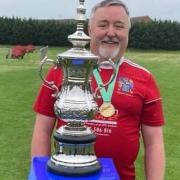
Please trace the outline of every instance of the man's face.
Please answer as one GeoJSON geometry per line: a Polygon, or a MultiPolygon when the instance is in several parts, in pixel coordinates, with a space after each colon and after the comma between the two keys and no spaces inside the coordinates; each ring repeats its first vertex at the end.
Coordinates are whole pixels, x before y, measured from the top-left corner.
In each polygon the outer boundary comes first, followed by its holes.
{"type": "Polygon", "coordinates": [[[126,49],[128,42],[129,25],[129,21],[128,16],[122,6],[110,6],[108,7],[104,7],[97,9],[94,15],[91,20],[89,30],[89,34],[91,38],[90,47],[93,54],[100,56],[101,61],[102,60],[111,58],[114,60],[118,59],[122,57],[124,52],[126,49]]]}

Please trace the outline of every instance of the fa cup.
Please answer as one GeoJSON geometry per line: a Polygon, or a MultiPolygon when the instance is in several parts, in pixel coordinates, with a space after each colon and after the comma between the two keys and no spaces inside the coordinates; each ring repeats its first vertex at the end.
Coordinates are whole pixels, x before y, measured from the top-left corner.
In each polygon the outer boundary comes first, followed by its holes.
{"type": "MultiPolygon", "coordinates": [[[[58,119],[64,120],[67,124],[61,127],[54,132],[55,148],[55,153],[51,157],[47,165],[47,169],[51,172],[59,174],[74,175],[83,175],[93,173],[100,170],[101,166],[95,154],[94,145],[96,138],[95,133],[90,128],[85,126],[83,122],[93,119],[99,109],[95,99],[97,95],[92,92],[90,84],[92,73],[95,68],[99,69],[100,65],[108,64],[114,68],[112,61],[106,61],[98,64],[98,57],[84,48],[89,43],[90,37],[85,34],[83,30],[84,23],[86,19],[85,16],[84,0],[79,0],[79,6],[77,9],[77,29],[75,33],[68,36],[69,41],[73,44],[72,48],[63,53],[58,54],[56,61],[48,59],[46,55],[42,56],[40,67],[40,76],[47,85],[55,89],[56,93],[53,95],[56,100],[54,106],[54,111],[58,119]],[[61,88],[57,87],[53,82],[49,82],[42,77],[42,66],[48,62],[53,62],[56,66],[56,68],[62,68],[63,72],[63,84],[61,88]]],[[[111,79],[106,84],[102,84],[102,87],[107,85],[111,82],[115,75],[115,71],[111,79]]]]}

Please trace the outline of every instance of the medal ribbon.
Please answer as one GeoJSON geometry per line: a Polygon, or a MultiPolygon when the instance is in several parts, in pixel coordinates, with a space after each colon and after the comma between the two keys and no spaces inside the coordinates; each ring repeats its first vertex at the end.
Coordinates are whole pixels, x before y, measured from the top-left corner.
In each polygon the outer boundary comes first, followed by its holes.
{"type": "Polygon", "coordinates": [[[100,92],[103,100],[103,102],[111,102],[111,100],[115,84],[119,68],[119,67],[122,63],[122,59],[119,61],[118,62],[116,68],[116,74],[114,79],[113,80],[108,86],[107,90],[106,91],[105,87],[100,86],[104,84],[103,83],[100,75],[97,69],[97,68],[93,70],[93,72],[94,76],[99,88],[100,88],[100,92]]]}

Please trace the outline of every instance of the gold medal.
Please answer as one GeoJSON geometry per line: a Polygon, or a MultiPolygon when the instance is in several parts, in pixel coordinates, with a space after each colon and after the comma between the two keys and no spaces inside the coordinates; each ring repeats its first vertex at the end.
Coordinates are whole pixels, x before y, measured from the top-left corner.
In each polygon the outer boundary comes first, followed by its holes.
{"type": "Polygon", "coordinates": [[[115,109],[113,105],[109,102],[105,102],[100,106],[99,110],[101,115],[105,117],[110,117],[115,113],[115,109]]]}

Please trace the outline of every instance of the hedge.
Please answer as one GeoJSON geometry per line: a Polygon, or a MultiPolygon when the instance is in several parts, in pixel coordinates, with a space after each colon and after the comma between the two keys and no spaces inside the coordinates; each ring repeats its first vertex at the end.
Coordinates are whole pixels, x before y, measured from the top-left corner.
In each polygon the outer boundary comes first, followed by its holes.
{"type": "MultiPolygon", "coordinates": [[[[0,17],[0,44],[8,44],[12,45],[23,44],[43,45],[56,46],[69,46],[70,44],[67,39],[67,36],[75,32],[76,30],[76,22],[73,20],[46,20],[24,19],[14,17],[10,18],[4,17],[0,17]]],[[[152,49],[159,49],[176,50],[180,50],[180,23],[171,21],[159,21],[155,20],[147,23],[136,23],[131,27],[129,37],[129,43],[128,48],[152,49]]],[[[87,21],[85,24],[85,30],[87,34],[87,21]]]]}

